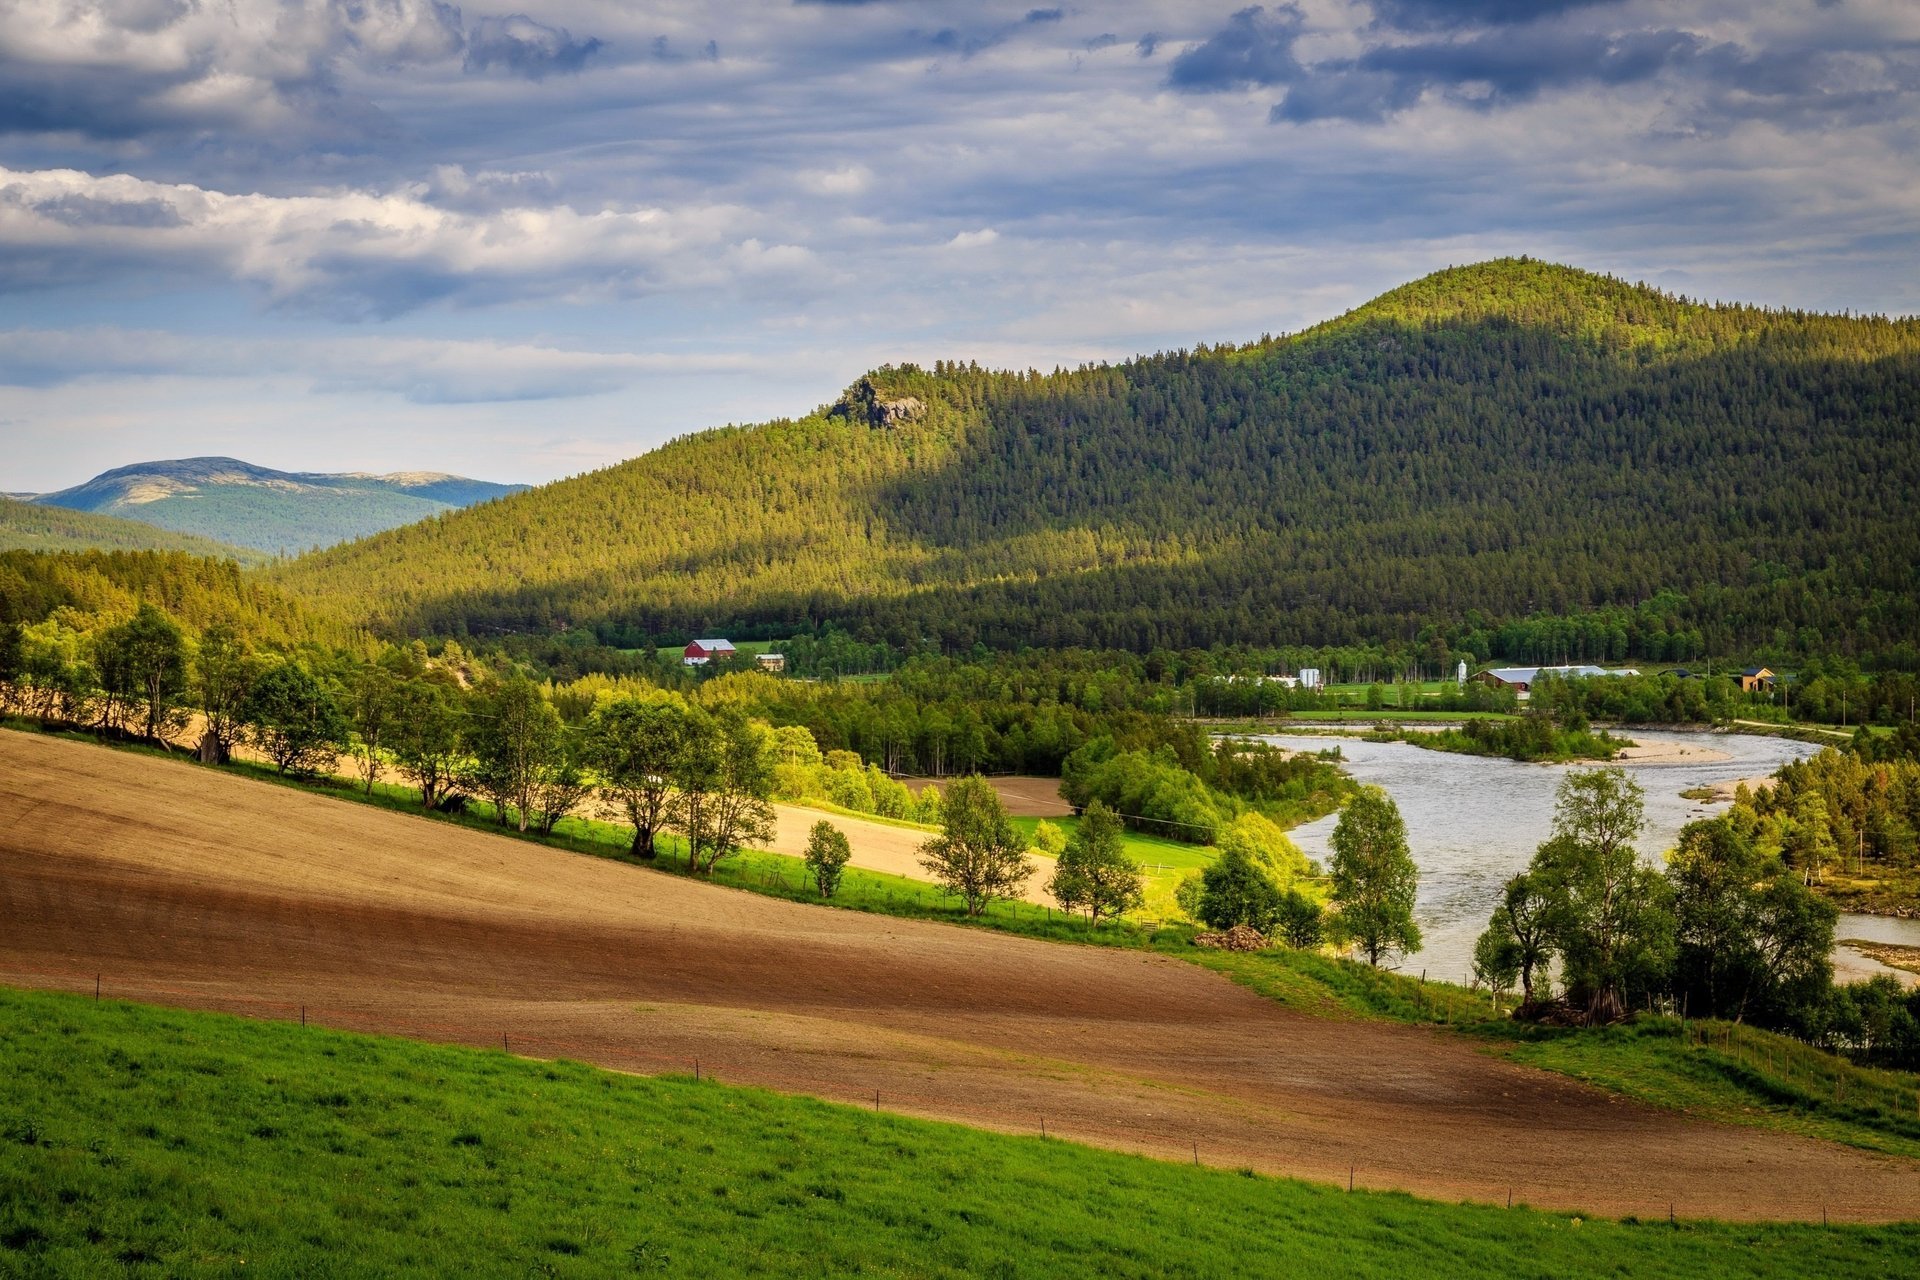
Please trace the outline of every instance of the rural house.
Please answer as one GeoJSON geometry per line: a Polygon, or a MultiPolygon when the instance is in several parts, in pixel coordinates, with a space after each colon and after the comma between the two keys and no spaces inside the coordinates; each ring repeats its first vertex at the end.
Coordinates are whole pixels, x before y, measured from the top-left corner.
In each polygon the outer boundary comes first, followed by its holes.
{"type": "Polygon", "coordinates": [[[1604,676],[1626,676],[1640,674],[1633,668],[1609,669],[1591,665],[1548,666],[1492,668],[1479,673],[1476,678],[1495,687],[1510,687],[1523,696],[1529,692],[1532,684],[1543,678],[1571,679],[1604,676]]]}
{"type": "Polygon", "coordinates": [[[1739,676],[1740,689],[1744,692],[1768,691],[1772,688],[1775,675],[1770,669],[1762,666],[1744,669],[1739,676]]]}
{"type": "Polygon", "coordinates": [[[756,655],[756,665],[762,670],[775,673],[784,672],[786,666],[784,655],[779,653],[768,652],[756,655]]]}
{"type": "Polygon", "coordinates": [[[683,652],[683,665],[692,666],[704,665],[713,659],[731,657],[736,651],[735,646],[729,641],[723,638],[695,639],[686,646],[683,652]]]}

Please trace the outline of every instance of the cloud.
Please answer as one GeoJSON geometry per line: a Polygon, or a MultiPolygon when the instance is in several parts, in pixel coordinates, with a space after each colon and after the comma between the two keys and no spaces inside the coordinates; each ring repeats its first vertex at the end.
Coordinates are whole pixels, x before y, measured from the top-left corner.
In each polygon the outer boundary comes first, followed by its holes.
{"type": "Polygon", "coordinates": [[[1371,8],[1382,24],[1406,30],[1457,29],[1465,26],[1523,24],[1584,8],[1622,4],[1626,0],[1371,0],[1371,8]]]}
{"type": "Polygon", "coordinates": [[[439,0],[0,0],[0,134],[65,135],[107,141],[173,136],[263,139],[290,146],[317,139],[380,138],[399,128],[355,83],[422,68],[446,75],[500,70],[532,80],[578,70],[604,45],[520,14],[478,18],[469,33],[459,6],[439,0]]]}
{"type": "Polygon", "coordinates": [[[43,285],[52,279],[99,279],[133,259],[154,268],[220,273],[263,290],[272,301],[349,318],[396,315],[438,299],[482,302],[546,297],[637,296],[671,287],[722,285],[739,277],[804,271],[811,259],[806,249],[750,235],[751,216],[736,207],[576,209],[567,205],[515,206],[479,214],[432,202],[425,187],[386,192],[347,190],[296,196],[224,193],[186,184],[154,183],[126,175],[99,177],[73,170],[19,171],[0,168],[0,287],[43,285]]]}
{"type": "Polygon", "coordinates": [[[1227,25],[1200,44],[1177,54],[1168,71],[1168,84],[1185,91],[1207,91],[1288,83],[1304,75],[1304,69],[1293,53],[1293,45],[1305,29],[1305,16],[1296,4],[1275,5],[1271,11],[1258,4],[1233,14],[1227,25]]]}
{"type": "Polygon", "coordinates": [[[992,244],[1000,238],[996,229],[989,227],[958,233],[947,242],[947,247],[960,250],[984,247],[992,244]]]}
{"type": "Polygon", "coordinates": [[[474,26],[467,40],[465,66],[470,72],[498,68],[532,80],[540,80],[549,74],[579,72],[590,57],[605,47],[599,38],[576,40],[566,28],[547,26],[520,13],[503,17],[482,18],[474,26]]]}
{"type": "MultiPolygon", "coordinates": [[[[1723,128],[1740,119],[1766,119],[1792,128],[1892,117],[1920,90],[1920,42],[1856,34],[1850,44],[1827,49],[1801,32],[1785,51],[1725,37],[1725,24],[1703,23],[1701,30],[1642,24],[1632,6],[1615,0],[1461,0],[1386,0],[1373,6],[1376,20],[1366,28],[1314,30],[1298,4],[1243,8],[1205,39],[1184,49],[1168,67],[1167,86],[1188,94],[1271,87],[1285,90],[1268,115],[1275,124],[1333,120],[1377,124],[1429,100],[1480,111],[1509,107],[1552,94],[1657,85],[1667,106],[1669,128],[1723,128]],[[1308,36],[1322,36],[1316,47],[1341,50],[1331,56],[1302,56],[1308,36]]],[[[1747,39],[1765,40],[1763,28],[1747,39]]]]}
{"type": "Polygon", "coordinates": [[[1675,30],[1638,31],[1617,35],[1532,28],[1453,40],[1387,45],[1372,49],[1356,59],[1318,65],[1311,72],[1295,71],[1287,97],[1273,109],[1274,119],[1300,122],[1328,118],[1375,121],[1415,104],[1427,91],[1437,91],[1462,104],[1484,109],[1526,100],[1548,90],[1591,84],[1611,87],[1650,80],[1669,67],[1699,59],[1706,43],[1698,36],[1675,30]]]}
{"type": "Polygon", "coordinates": [[[755,368],[753,356],[726,352],[646,353],[590,351],[536,344],[475,340],[339,337],[318,340],[236,339],[214,344],[173,332],[104,327],[69,330],[0,330],[0,385],[43,388],[94,380],[135,377],[300,378],[317,394],[381,391],[416,404],[456,404],[531,401],[599,395],[623,388],[648,375],[738,374],[755,368]]]}

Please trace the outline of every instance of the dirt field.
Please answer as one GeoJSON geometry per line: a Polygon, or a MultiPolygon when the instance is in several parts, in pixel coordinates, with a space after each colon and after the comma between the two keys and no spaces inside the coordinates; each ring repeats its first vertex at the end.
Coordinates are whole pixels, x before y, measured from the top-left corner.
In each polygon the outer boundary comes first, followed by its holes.
{"type": "Polygon", "coordinates": [[[98,973],[108,995],[280,1017],[307,1015],[330,1025],[498,1047],[646,1072],[699,1069],[722,1078],[883,1107],[1010,1131],[1049,1134],[1161,1156],[1282,1172],[1417,1193],[1603,1212],[1741,1217],[1920,1217],[1920,1168],[1832,1144],[1687,1120],[1484,1056],[1463,1039],[1413,1027],[1302,1018],[1181,961],[791,904],[134,754],[0,730],[0,982],[89,991],[98,973]]]}
{"type": "MultiPolygon", "coordinates": [[[[825,819],[848,836],[852,865],[920,880],[932,879],[919,862],[919,848],[930,836],[925,832],[799,806],[776,804],[776,836],[769,846],[775,852],[799,856],[804,853],[813,824],[825,819]]],[[[1052,862],[1029,857],[1033,871],[1023,886],[1022,899],[1040,905],[1056,905],[1043,889],[1052,862]]]]}
{"type": "MultiPolygon", "coordinates": [[[[1016,817],[1062,817],[1072,814],[1072,808],[1059,795],[1060,779],[1034,775],[1002,775],[988,778],[1009,814],[1016,817]]],[[[953,779],[903,778],[902,782],[917,796],[927,785],[937,785],[944,791],[953,779]]]]}

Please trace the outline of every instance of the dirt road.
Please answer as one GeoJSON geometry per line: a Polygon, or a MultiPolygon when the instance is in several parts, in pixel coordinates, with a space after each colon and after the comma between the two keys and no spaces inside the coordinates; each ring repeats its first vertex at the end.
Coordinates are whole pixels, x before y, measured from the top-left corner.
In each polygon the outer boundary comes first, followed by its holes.
{"type": "Polygon", "coordinates": [[[1182,961],[1131,952],[1062,945],[784,902],[144,756],[0,730],[0,982],[91,991],[97,973],[108,995],[282,1017],[310,1016],[331,1025],[498,1047],[646,1072],[700,1068],[728,1080],[860,1102],[1007,1131],[1048,1133],[1116,1148],[1306,1176],[1420,1193],[1601,1212],[1759,1217],[1920,1217],[1920,1169],[1913,1163],[1776,1133],[1698,1123],[1479,1054],[1467,1040],[1424,1029],[1300,1017],[1182,961]]]}

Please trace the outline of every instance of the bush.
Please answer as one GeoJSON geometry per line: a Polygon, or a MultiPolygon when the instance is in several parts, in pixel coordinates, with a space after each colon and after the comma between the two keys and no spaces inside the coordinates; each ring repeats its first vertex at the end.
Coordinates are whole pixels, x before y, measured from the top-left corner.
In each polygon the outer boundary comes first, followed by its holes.
{"type": "Polygon", "coordinates": [[[850,844],[845,834],[828,821],[822,820],[812,826],[804,855],[805,864],[822,898],[829,899],[834,896],[850,857],[850,844]]]}

